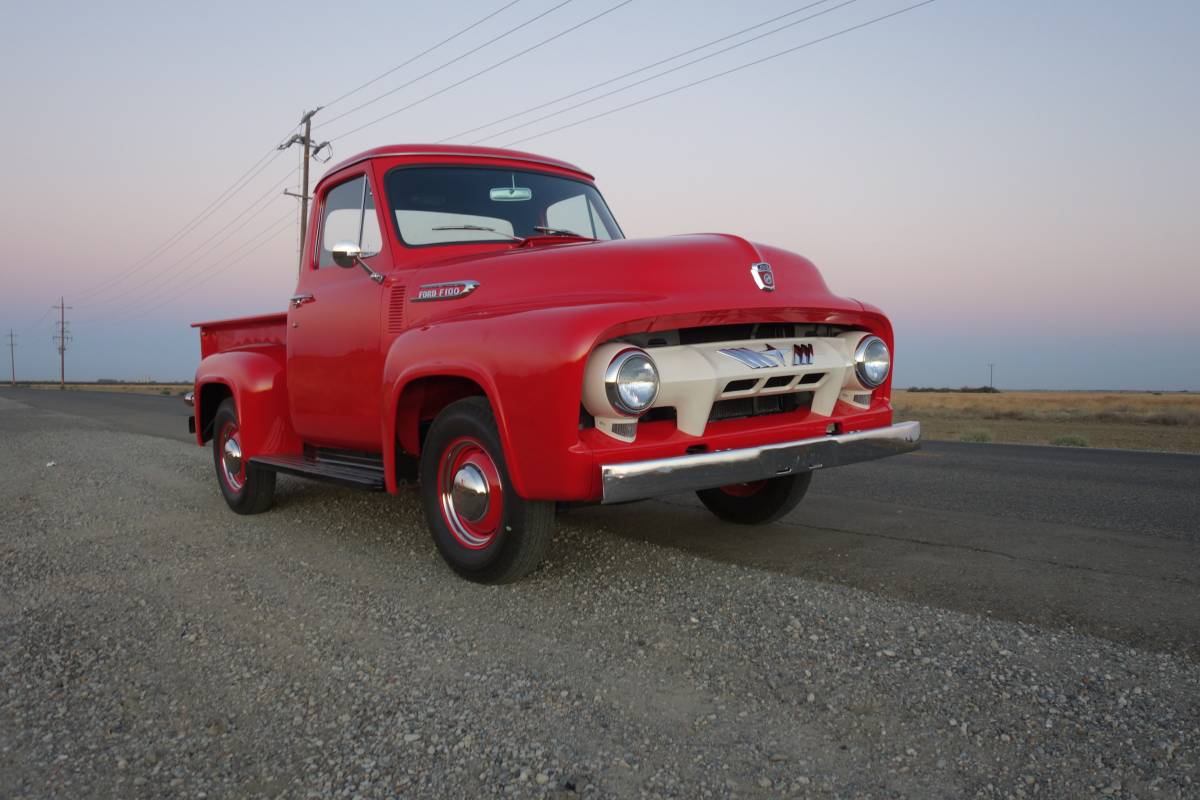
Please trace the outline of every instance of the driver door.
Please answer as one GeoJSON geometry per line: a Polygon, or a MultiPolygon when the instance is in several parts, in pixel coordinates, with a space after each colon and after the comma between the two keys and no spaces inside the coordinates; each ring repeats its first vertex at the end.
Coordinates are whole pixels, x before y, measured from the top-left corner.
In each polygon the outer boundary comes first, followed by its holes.
{"type": "Polygon", "coordinates": [[[385,288],[371,279],[358,265],[343,269],[334,263],[330,250],[340,242],[354,242],[364,250],[364,260],[377,271],[387,273],[386,254],[369,175],[362,172],[320,191],[320,213],[313,246],[288,310],[288,394],[294,428],[305,443],[319,446],[380,452],[382,388],[381,317],[385,288]]]}

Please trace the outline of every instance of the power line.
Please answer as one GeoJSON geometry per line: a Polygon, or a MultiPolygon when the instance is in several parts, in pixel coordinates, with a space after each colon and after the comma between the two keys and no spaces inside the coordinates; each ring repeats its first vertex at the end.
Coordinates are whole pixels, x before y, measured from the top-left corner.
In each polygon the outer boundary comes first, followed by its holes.
{"type": "Polygon", "coordinates": [[[830,0],[817,0],[817,1],[737,31],[680,52],[668,57],[559,97],[493,120],[488,123],[465,130],[440,140],[440,144],[493,126],[574,97],[694,53],[772,23],[825,3],[830,0]]]}
{"type": "Polygon", "coordinates": [[[118,294],[101,301],[101,305],[110,305],[132,297],[139,302],[159,292],[173,281],[181,274],[177,268],[195,257],[202,257],[210,253],[217,247],[243,228],[281,196],[275,193],[299,170],[295,168],[270,187],[208,238],[198,243],[194,248],[178,258],[141,284],[128,288],[118,294]],[[218,240],[213,238],[227,231],[226,235],[218,240]],[[233,227],[240,219],[242,224],[233,227]],[[139,298],[137,294],[147,292],[139,298]]]}
{"type": "Polygon", "coordinates": [[[52,308],[48,307],[37,320],[21,329],[22,331],[29,331],[35,329],[49,314],[52,308]]]}
{"type": "MultiPolygon", "coordinates": [[[[136,318],[143,318],[147,315],[175,301],[203,281],[224,273],[245,260],[288,229],[293,214],[291,210],[285,215],[278,218],[252,239],[258,239],[257,243],[241,252],[236,258],[219,260],[207,266],[205,271],[193,273],[185,283],[177,287],[177,291],[165,297],[147,308],[140,309],[136,318]]],[[[125,315],[113,319],[109,322],[95,321],[88,323],[100,326],[125,324],[135,319],[134,315],[125,315]]]]}
{"type": "MultiPolygon", "coordinates": [[[[80,301],[99,295],[115,287],[144,268],[156,258],[193,231],[242,190],[269,166],[280,154],[274,146],[257,161],[205,208],[159,245],[124,271],[116,276],[86,288],[73,296],[73,300],[80,301]]],[[[295,130],[294,126],[287,134],[295,130]]]]}
{"type": "Polygon", "coordinates": [[[330,138],[330,142],[356,133],[425,102],[533,51],[617,10],[634,0],[624,0],[581,22],[571,26],[531,46],[447,86],[369,122],[330,138]]]}
{"type": "MultiPolygon", "coordinates": [[[[498,137],[590,104],[710,59],[778,33],[813,19],[838,10],[859,0],[844,0],[839,4],[786,24],[738,43],[729,46],[618,88],[572,105],[519,124],[501,131],[492,133],[470,143],[474,144],[498,137]]],[[[820,3],[815,3],[805,8],[809,8],[820,3]]]]}
{"type": "MultiPolygon", "coordinates": [[[[124,317],[141,313],[143,308],[149,303],[154,303],[165,297],[169,298],[177,296],[190,284],[190,279],[195,273],[181,272],[175,276],[183,282],[173,285],[169,283],[158,287],[138,298],[131,304],[112,313],[117,317],[124,317]]],[[[210,254],[221,244],[231,238],[235,230],[205,251],[201,256],[206,256],[210,254]]],[[[266,226],[270,228],[282,221],[292,217],[295,212],[289,211],[266,226]]],[[[231,254],[237,253],[244,249],[245,243],[233,250],[231,254]]],[[[261,232],[251,237],[248,241],[252,242],[260,236],[261,232]]],[[[268,205],[257,211],[254,217],[271,206],[268,205]]],[[[238,231],[251,220],[247,219],[243,225],[238,227],[238,231]]]]}
{"type": "Polygon", "coordinates": [[[371,105],[411,85],[444,69],[524,28],[574,1],[572,0],[562,0],[561,2],[458,56],[390,90],[333,117],[325,121],[323,125],[330,124],[371,105]]]}
{"type": "Polygon", "coordinates": [[[917,3],[804,43],[673,88],[566,124],[509,142],[503,146],[508,147],[558,132],[613,114],[629,109],[766,62],[869,26],[933,3],[936,0],[923,0],[917,3]]]}
{"type": "Polygon", "coordinates": [[[324,104],[325,109],[332,106],[403,68],[463,35],[518,3],[521,0],[512,0],[471,24],[443,40],[353,89],[324,104]]]}
{"type": "Polygon", "coordinates": [[[190,281],[181,287],[179,292],[162,300],[144,311],[144,314],[148,314],[171,303],[188,291],[201,283],[224,273],[241,262],[286,231],[288,227],[288,219],[291,215],[289,211],[289,214],[273,223],[274,227],[268,227],[259,242],[236,258],[229,261],[219,261],[211,267],[208,271],[195,274],[190,281]]]}
{"type": "MultiPolygon", "coordinates": [[[[156,247],[124,271],[115,276],[85,288],[74,297],[78,300],[85,300],[112,290],[139,272],[193,231],[247,186],[280,155],[279,147],[272,147],[201,211],[156,247]]],[[[326,105],[337,103],[464,34],[514,5],[521,0],[513,0],[410,59],[363,84],[341,95],[326,105]]],[[[298,126],[294,126],[286,135],[291,135],[298,126]]],[[[306,220],[302,219],[301,228],[305,226],[306,220]]],[[[303,194],[307,194],[307,189],[302,189],[303,194]]],[[[34,325],[40,324],[40,318],[34,325]]]]}

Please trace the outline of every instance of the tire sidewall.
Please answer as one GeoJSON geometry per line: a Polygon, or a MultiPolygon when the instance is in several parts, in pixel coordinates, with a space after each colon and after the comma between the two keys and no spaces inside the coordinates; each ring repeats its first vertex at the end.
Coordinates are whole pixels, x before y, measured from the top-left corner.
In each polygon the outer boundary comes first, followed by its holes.
{"type": "Polygon", "coordinates": [[[237,410],[231,397],[221,403],[214,417],[213,432],[213,455],[214,467],[219,487],[228,504],[235,509],[243,503],[247,494],[249,471],[244,468],[242,488],[238,491],[229,486],[223,474],[221,432],[228,423],[239,424],[237,410]]]}
{"type": "Polygon", "coordinates": [[[741,496],[716,489],[701,490],[696,493],[704,505],[719,518],[727,522],[744,525],[759,525],[771,523],[783,517],[797,506],[806,494],[812,478],[811,471],[768,479],[758,492],[741,496]]]}
{"type": "Polygon", "coordinates": [[[447,563],[459,573],[469,577],[485,577],[490,573],[503,571],[518,549],[521,532],[522,502],[513,489],[498,432],[489,410],[484,405],[461,401],[448,407],[435,420],[422,446],[420,472],[422,506],[435,544],[447,563]],[[497,532],[487,545],[478,549],[469,548],[459,542],[444,518],[439,497],[438,478],[442,455],[451,444],[462,437],[473,438],[485,449],[499,472],[503,496],[503,509],[497,532]]]}

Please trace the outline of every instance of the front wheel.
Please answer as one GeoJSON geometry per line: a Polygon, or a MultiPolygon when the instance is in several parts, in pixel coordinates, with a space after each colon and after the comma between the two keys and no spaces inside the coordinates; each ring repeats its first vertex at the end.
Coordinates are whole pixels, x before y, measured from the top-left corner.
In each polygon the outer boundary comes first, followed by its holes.
{"type": "Polygon", "coordinates": [[[749,483],[735,484],[712,489],[697,491],[697,495],[703,504],[720,519],[737,524],[752,525],[766,524],[778,520],[794,509],[804,497],[811,482],[812,472],[804,472],[749,483]]]}
{"type": "Polygon", "coordinates": [[[514,581],[533,571],[543,561],[554,529],[555,503],[526,500],[515,492],[508,474],[496,424],[487,401],[473,396],[448,405],[434,420],[422,448],[420,475],[422,504],[433,539],[445,561],[461,576],[480,583],[502,583],[514,581]]]}

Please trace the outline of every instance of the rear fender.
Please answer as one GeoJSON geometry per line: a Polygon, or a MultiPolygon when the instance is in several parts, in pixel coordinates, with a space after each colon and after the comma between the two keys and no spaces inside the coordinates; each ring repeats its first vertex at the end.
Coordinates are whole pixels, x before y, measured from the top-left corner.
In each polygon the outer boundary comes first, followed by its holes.
{"type": "Polygon", "coordinates": [[[298,454],[302,452],[302,442],[291,427],[286,383],[285,354],[283,348],[228,351],[214,354],[202,360],[196,374],[195,387],[195,410],[197,421],[197,443],[203,445],[208,438],[202,421],[213,416],[217,410],[203,407],[204,386],[221,385],[228,389],[237,407],[243,452],[246,457],[281,454],[298,454]]]}

